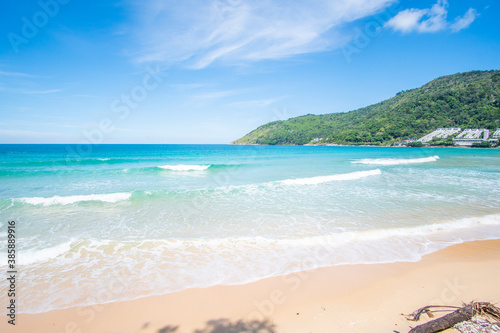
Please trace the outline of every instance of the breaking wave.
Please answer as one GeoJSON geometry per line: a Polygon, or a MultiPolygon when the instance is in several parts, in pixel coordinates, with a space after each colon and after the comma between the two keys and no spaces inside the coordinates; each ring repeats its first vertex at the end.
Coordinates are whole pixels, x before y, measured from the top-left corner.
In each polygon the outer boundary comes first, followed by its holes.
{"type": "Polygon", "coordinates": [[[163,166],[158,166],[158,168],[174,171],[204,171],[208,169],[211,165],[165,165],[163,166]]]}
{"type": "Polygon", "coordinates": [[[364,159],[356,161],[351,162],[353,163],[373,165],[391,165],[410,164],[419,163],[434,162],[438,160],[440,156],[433,156],[429,157],[422,158],[404,159],[393,159],[389,158],[371,159],[364,159]]]}
{"type": "Polygon", "coordinates": [[[327,182],[335,181],[350,180],[354,180],[375,175],[381,174],[381,172],[378,168],[374,170],[354,172],[345,174],[339,174],[333,175],[312,177],[308,178],[290,179],[279,181],[279,183],[287,185],[314,185],[327,182]]]}
{"type": "Polygon", "coordinates": [[[111,203],[115,203],[119,201],[127,200],[131,197],[131,193],[112,193],[110,194],[96,194],[86,195],[64,196],[55,196],[47,198],[41,197],[33,197],[14,199],[17,201],[33,205],[41,205],[45,206],[58,205],[63,205],[74,204],[80,202],[93,201],[97,201],[111,203]]]}

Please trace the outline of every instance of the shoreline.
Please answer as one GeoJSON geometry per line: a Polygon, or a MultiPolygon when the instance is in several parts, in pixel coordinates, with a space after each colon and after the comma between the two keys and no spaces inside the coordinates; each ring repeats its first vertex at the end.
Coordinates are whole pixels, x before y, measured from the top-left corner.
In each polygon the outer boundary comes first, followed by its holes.
{"type": "Polygon", "coordinates": [[[458,146],[433,146],[411,147],[403,146],[381,145],[371,145],[367,144],[353,145],[348,145],[327,143],[323,144],[305,144],[301,145],[297,144],[278,144],[274,145],[266,144],[253,144],[247,143],[243,144],[237,143],[232,143],[232,142],[226,145],[247,146],[291,146],[314,147],[377,147],[400,148],[448,148],[471,149],[500,149],[500,146],[490,147],[482,147],[462,146],[456,145],[458,146]]]}
{"type": "MultiPolygon", "coordinates": [[[[500,290],[497,283],[500,272],[500,239],[461,243],[427,255],[417,262],[403,262],[384,264],[366,264],[348,265],[319,268],[278,277],[272,277],[241,285],[217,286],[198,289],[191,289],[159,296],[149,296],[139,299],[57,310],[34,314],[16,314],[16,326],[8,325],[6,318],[0,323],[0,330],[10,332],[177,332],[193,332],[199,328],[208,333],[217,328],[242,327],[249,322],[257,320],[260,326],[274,332],[376,332],[396,330],[407,333],[410,325],[415,326],[420,323],[407,322],[399,313],[410,313],[419,308],[436,302],[448,305],[459,305],[463,302],[478,301],[500,302],[500,290]]],[[[110,293],[119,292],[119,280],[110,289],[110,293]]]]}

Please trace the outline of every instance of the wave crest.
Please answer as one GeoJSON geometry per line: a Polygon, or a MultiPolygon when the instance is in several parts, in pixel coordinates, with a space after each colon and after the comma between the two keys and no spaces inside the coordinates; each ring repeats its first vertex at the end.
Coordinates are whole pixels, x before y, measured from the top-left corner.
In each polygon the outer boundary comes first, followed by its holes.
{"type": "Polygon", "coordinates": [[[170,165],[158,166],[158,168],[174,171],[203,171],[208,169],[211,165],[183,165],[179,164],[181,165],[170,165]]]}
{"type": "Polygon", "coordinates": [[[429,157],[422,158],[404,159],[392,159],[388,158],[372,159],[364,159],[356,161],[351,162],[353,163],[373,165],[391,165],[410,164],[419,163],[434,162],[438,160],[440,156],[433,156],[429,157]]]}
{"type": "Polygon", "coordinates": [[[20,265],[29,265],[38,262],[44,262],[49,260],[54,259],[65,254],[69,252],[71,248],[71,241],[47,248],[38,250],[29,250],[23,251],[22,255],[19,262],[20,265]]]}
{"type": "Polygon", "coordinates": [[[113,193],[109,194],[96,194],[86,195],[64,196],[55,196],[47,198],[41,197],[31,197],[15,199],[16,200],[25,203],[33,205],[41,205],[45,206],[58,205],[65,205],[88,201],[98,201],[110,203],[115,203],[119,201],[127,200],[131,197],[131,193],[113,193]]]}
{"type": "Polygon", "coordinates": [[[314,185],[327,182],[335,181],[350,180],[354,180],[374,175],[378,175],[382,173],[379,169],[374,169],[376,170],[362,171],[349,173],[345,174],[341,174],[325,176],[320,176],[307,178],[291,179],[284,180],[277,182],[285,185],[314,185]]]}
{"type": "Polygon", "coordinates": [[[274,187],[277,185],[313,185],[335,181],[356,180],[362,178],[381,174],[380,168],[374,170],[353,172],[351,173],[312,177],[308,178],[289,179],[258,184],[251,184],[223,187],[212,189],[212,188],[188,190],[182,191],[169,190],[149,191],[137,191],[118,193],[81,195],[66,196],[38,197],[28,197],[11,199],[12,201],[37,206],[44,206],[65,205],[78,204],[84,202],[94,202],[115,203],[128,200],[135,198],[141,200],[153,196],[155,197],[183,193],[188,193],[218,190],[251,189],[259,188],[261,186],[269,186],[274,187]]]}

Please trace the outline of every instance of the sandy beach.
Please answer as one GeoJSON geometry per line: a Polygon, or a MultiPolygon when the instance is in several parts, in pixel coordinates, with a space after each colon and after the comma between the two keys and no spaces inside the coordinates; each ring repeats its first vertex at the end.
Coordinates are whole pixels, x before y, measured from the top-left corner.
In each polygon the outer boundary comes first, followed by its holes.
{"type": "Polygon", "coordinates": [[[286,0],[98,1],[39,0],[33,1],[5,1],[0,24],[5,35],[0,63],[0,234],[0,333],[403,333],[428,330],[419,326],[447,314],[448,333],[478,333],[477,326],[497,330],[481,320],[500,320],[500,113],[500,1],[286,0]]]}
{"type": "MultiPolygon", "coordinates": [[[[146,297],[130,301],[59,310],[36,314],[17,314],[16,326],[8,325],[5,317],[0,324],[1,332],[132,332],[137,333],[156,332],[160,333],[173,332],[336,332],[407,332],[414,323],[407,321],[401,314],[408,314],[420,307],[433,304],[459,305],[463,302],[478,301],[500,302],[500,289],[498,283],[500,272],[500,240],[471,242],[456,245],[426,256],[419,262],[405,263],[337,266],[317,269],[278,277],[274,277],[243,285],[219,286],[201,289],[195,289],[159,296],[146,297]]],[[[96,299],[104,301],[114,293],[120,292],[120,280],[110,277],[109,295],[96,295],[96,299]]]]}

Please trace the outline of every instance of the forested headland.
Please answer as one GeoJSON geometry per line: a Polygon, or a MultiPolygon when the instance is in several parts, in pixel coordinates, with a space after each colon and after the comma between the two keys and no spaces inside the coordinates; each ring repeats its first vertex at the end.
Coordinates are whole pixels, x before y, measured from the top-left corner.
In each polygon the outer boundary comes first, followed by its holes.
{"type": "Polygon", "coordinates": [[[370,145],[390,145],[408,138],[418,138],[440,127],[485,128],[493,131],[500,126],[500,71],[473,71],[440,77],[418,88],[400,91],[392,98],[354,111],[319,115],[310,114],[281,121],[274,121],[261,126],[239,139],[231,142],[235,144],[251,144],[284,145],[288,144],[301,145],[308,144],[315,139],[315,144],[370,145]]]}

